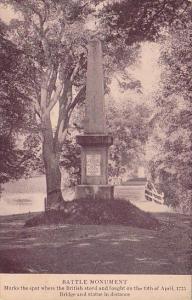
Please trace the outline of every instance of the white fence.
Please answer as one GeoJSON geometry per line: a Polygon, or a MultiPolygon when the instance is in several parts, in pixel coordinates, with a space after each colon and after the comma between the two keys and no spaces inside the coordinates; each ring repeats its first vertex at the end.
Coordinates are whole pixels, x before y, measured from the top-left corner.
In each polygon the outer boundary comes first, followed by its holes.
{"type": "Polygon", "coordinates": [[[164,204],[164,193],[159,194],[155,187],[153,183],[149,182],[148,181],[145,187],[145,199],[149,201],[154,201],[156,203],[160,204],[164,204]]]}

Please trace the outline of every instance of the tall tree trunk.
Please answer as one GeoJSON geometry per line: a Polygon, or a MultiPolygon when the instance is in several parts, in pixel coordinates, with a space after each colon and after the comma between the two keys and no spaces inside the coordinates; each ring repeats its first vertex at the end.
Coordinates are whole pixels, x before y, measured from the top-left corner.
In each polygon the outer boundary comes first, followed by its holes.
{"type": "Polygon", "coordinates": [[[44,157],[45,164],[46,178],[47,196],[46,209],[49,210],[53,209],[55,210],[59,210],[64,208],[64,201],[61,190],[61,173],[60,171],[58,158],[56,157],[55,153],[50,153],[48,156],[47,154],[45,159],[44,157]]]}
{"type": "Polygon", "coordinates": [[[43,123],[44,123],[43,138],[44,138],[43,143],[43,156],[45,168],[46,179],[47,197],[46,206],[46,210],[59,210],[64,208],[64,201],[61,190],[61,174],[59,166],[59,149],[55,149],[53,141],[52,131],[50,118],[46,118],[43,123]]]}

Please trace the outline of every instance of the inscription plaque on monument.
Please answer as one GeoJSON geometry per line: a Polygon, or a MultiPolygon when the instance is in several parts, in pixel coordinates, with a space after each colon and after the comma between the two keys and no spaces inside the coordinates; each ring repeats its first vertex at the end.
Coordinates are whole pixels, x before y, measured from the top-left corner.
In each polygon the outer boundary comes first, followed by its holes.
{"type": "Polygon", "coordinates": [[[101,155],[99,154],[87,154],[86,157],[86,175],[89,176],[100,176],[101,174],[101,155]]]}

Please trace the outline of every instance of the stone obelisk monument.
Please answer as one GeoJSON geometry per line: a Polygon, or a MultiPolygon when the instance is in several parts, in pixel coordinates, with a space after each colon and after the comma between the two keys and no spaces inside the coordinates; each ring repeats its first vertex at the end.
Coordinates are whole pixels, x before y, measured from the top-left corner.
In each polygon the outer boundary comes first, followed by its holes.
{"type": "Polygon", "coordinates": [[[108,184],[108,148],[113,142],[112,137],[107,134],[106,127],[106,120],[104,100],[104,84],[101,41],[96,38],[89,41],[88,52],[87,79],[86,86],[85,116],[84,129],[84,135],[77,136],[77,141],[81,146],[81,185],[76,186],[76,198],[100,198],[109,199],[113,198],[113,193],[114,187],[109,185],[108,184]]]}

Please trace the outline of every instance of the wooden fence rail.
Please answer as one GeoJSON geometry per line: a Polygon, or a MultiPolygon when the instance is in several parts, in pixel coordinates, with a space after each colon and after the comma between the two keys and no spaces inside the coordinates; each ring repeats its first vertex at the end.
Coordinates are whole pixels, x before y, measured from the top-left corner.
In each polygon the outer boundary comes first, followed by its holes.
{"type": "Polygon", "coordinates": [[[153,183],[149,182],[151,183],[147,183],[145,189],[145,196],[146,200],[150,201],[154,201],[156,203],[160,204],[164,204],[164,193],[159,194],[155,187],[153,183]]]}

